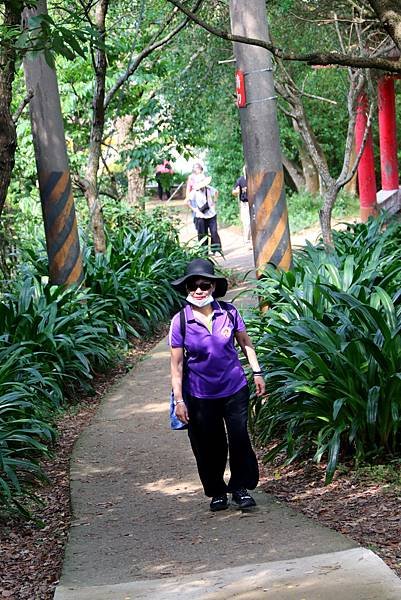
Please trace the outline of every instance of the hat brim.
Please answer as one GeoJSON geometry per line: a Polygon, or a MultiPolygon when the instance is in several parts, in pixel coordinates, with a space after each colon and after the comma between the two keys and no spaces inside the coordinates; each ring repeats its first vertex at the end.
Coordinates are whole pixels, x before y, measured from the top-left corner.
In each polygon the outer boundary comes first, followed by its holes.
{"type": "Polygon", "coordinates": [[[196,192],[197,191],[201,189],[210,185],[211,181],[211,177],[210,176],[206,176],[208,177],[204,177],[201,181],[193,183],[193,188],[196,192]]]}
{"type": "Polygon", "coordinates": [[[228,287],[228,283],[226,278],[213,275],[208,273],[200,272],[187,275],[176,280],[171,282],[172,287],[181,292],[186,294],[186,285],[188,281],[195,278],[204,277],[204,278],[212,281],[215,285],[215,292],[213,293],[213,297],[222,297],[226,294],[228,287]]]}

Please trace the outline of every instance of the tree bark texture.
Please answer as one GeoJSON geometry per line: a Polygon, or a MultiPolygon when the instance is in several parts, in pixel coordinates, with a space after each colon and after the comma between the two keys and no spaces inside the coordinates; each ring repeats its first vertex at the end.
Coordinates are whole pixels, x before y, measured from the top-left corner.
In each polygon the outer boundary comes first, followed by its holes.
{"type": "Polygon", "coordinates": [[[333,238],[331,226],[332,213],[339,190],[333,178],[333,183],[330,187],[325,189],[323,197],[323,204],[319,214],[322,236],[325,247],[327,251],[333,250],[333,238]]]}
{"type": "Polygon", "coordinates": [[[304,144],[303,140],[301,140],[301,144],[299,149],[299,153],[302,166],[303,174],[305,182],[305,186],[304,189],[309,193],[314,195],[318,194],[320,190],[320,186],[319,177],[318,173],[308,151],[304,144]]]}
{"type": "MultiPolygon", "coordinates": [[[[347,193],[353,196],[357,196],[357,173],[355,172],[352,176],[350,180],[345,184],[344,189],[347,193]]],[[[350,157],[350,162],[347,175],[351,175],[351,170],[355,162],[356,158],[355,144],[353,142],[350,157]]]]}
{"type": "MultiPolygon", "coordinates": [[[[114,146],[118,152],[126,151],[133,148],[136,143],[130,139],[130,133],[137,118],[132,115],[125,115],[117,118],[114,125],[116,133],[114,146]]],[[[136,205],[140,205],[145,193],[145,180],[141,174],[141,167],[135,167],[126,171],[128,187],[127,190],[127,203],[132,206],[136,205]]]]}
{"type": "Polygon", "coordinates": [[[4,280],[9,280],[16,276],[17,251],[16,244],[17,237],[14,229],[15,217],[15,209],[10,207],[6,204],[3,210],[2,217],[0,221],[0,278],[4,280]]]}
{"type": "MultiPolygon", "coordinates": [[[[248,194],[255,265],[261,271],[264,265],[272,264],[281,269],[288,270],[292,264],[292,252],[290,239],[281,150],[280,146],[276,104],[277,100],[273,79],[271,55],[265,48],[235,43],[234,47],[237,69],[244,73],[246,94],[246,106],[239,109],[244,153],[247,170],[248,194]]],[[[251,3],[240,0],[230,0],[230,16],[232,33],[236,35],[269,40],[265,0],[255,0],[251,3]]]]}
{"type": "Polygon", "coordinates": [[[367,0],[379,19],[384,29],[390,36],[401,52],[401,0],[367,0]]]}
{"type": "Polygon", "coordinates": [[[314,133],[307,117],[301,97],[296,94],[292,94],[292,101],[297,119],[293,119],[293,125],[294,129],[300,136],[301,140],[299,152],[306,184],[307,191],[313,194],[318,194],[321,190],[321,185],[320,181],[322,173],[328,172],[327,160],[323,150],[314,133]],[[318,171],[310,153],[310,147],[305,140],[306,138],[311,140],[316,152],[319,157],[319,164],[323,167],[318,171]],[[304,135],[301,134],[303,129],[304,135]]]}
{"type": "Polygon", "coordinates": [[[132,206],[137,206],[141,205],[145,192],[145,181],[141,174],[140,166],[132,169],[127,170],[128,189],[127,198],[127,203],[132,206]]]}
{"type": "Polygon", "coordinates": [[[84,191],[88,206],[93,234],[94,248],[96,253],[104,253],[106,249],[106,243],[102,210],[98,190],[98,174],[100,162],[102,141],[104,132],[105,114],[104,104],[105,96],[105,85],[107,66],[107,61],[104,46],[106,33],[105,28],[105,23],[109,4],[109,0],[100,0],[95,9],[95,24],[101,42],[95,50],[93,58],[95,75],[95,82],[92,105],[92,116],[88,160],[83,181],[84,191]]]}
{"type": "MultiPolygon", "coordinates": [[[[24,55],[24,70],[27,89],[33,91],[33,97],[29,104],[33,142],[35,154],[49,265],[49,274],[51,283],[57,285],[67,285],[79,283],[83,276],[82,262],[75,209],[60,101],[56,71],[47,63],[43,51],[31,55],[24,55]]],[[[38,0],[34,8],[24,9],[24,22],[33,16],[48,14],[46,0],[38,0]]]]}
{"type": "Polygon", "coordinates": [[[289,185],[292,189],[298,193],[305,189],[305,179],[303,175],[302,171],[299,167],[294,161],[290,159],[283,152],[282,158],[283,166],[285,170],[286,180],[286,184],[289,179],[289,185]]]}
{"type": "MultiPolygon", "coordinates": [[[[12,87],[15,71],[16,52],[13,47],[12,40],[9,44],[5,43],[0,46],[0,218],[4,206],[10,182],[15,160],[15,155],[17,144],[16,129],[11,112],[12,91],[12,87]]],[[[17,27],[20,23],[21,16],[19,11],[15,11],[15,4],[5,3],[3,24],[8,27],[17,27]]]]}

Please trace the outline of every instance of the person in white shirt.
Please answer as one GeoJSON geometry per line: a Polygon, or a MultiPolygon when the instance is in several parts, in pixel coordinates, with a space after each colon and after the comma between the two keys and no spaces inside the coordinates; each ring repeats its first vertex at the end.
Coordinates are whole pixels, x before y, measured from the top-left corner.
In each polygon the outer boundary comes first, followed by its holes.
{"type": "Polygon", "coordinates": [[[216,204],[218,196],[218,191],[210,185],[211,178],[200,175],[193,181],[193,189],[189,194],[188,203],[195,215],[195,224],[198,235],[198,240],[204,244],[208,244],[208,237],[210,233],[211,245],[211,252],[221,251],[221,241],[217,229],[217,225],[216,204]]]}

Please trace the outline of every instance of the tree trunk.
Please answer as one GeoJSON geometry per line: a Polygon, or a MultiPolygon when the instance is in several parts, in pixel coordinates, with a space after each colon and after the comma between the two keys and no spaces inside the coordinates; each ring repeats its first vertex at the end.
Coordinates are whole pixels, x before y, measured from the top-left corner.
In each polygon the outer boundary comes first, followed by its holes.
{"type": "Polygon", "coordinates": [[[9,280],[16,276],[15,274],[15,270],[17,262],[17,250],[15,244],[17,237],[14,228],[14,224],[16,219],[15,210],[6,205],[5,205],[3,210],[2,217],[0,221],[0,278],[4,280],[9,280]]]}
{"type": "Polygon", "coordinates": [[[300,147],[299,152],[305,183],[305,190],[309,193],[314,195],[318,194],[320,190],[319,177],[318,173],[312,160],[309,153],[302,142],[300,147]]]}
{"type": "MultiPolygon", "coordinates": [[[[345,183],[344,189],[347,193],[353,196],[357,196],[357,173],[355,173],[351,180],[346,184],[345,183]]],[[[353,143],[350,157],[350,161],[347,175],[350,174],[354,163],[356,159],[356,155],[355,146],[353,143]]]]}
{"type": "MultiPolygon", "coordinates": [[[[248,193],[255,264],[260,275],[265,264],[270,263],[280,269],[289,270],[292,265],[292,256],[282,161],[282,155],[280,146],[276,104],[272,102],[260,102],[260,99],[273,98],[275,93],[270,53],[264,49],[235,42],[234,47],[237,69],[253,75],[248,81],[247,94],[247,105],[239,109],[244,153],[247,170],[248,193]]],[[[232,33],[269,41],[269,35],[265,0],[255,0],[251,2],[244,2],[240,0],[230,0],[230,17],[232,33]]]]}
{"type": "Polygon", "coordinates": [[[380,21],[382,25],[398,47],[401,51],[401,0],[367,0],[373,9],[380,21]]]}
{"type": "MultiPolygon", "coordinates": [[[[27,89],[32,91],[33,97],[30,103],[30,119],[44,225],[49,268],[49,282],[55,285],[70,285],[80,283],[83,277],[82,262],[75,209],[60,100],[56,70],[46,62],[44,51],[31,54],[27,53],[24,58],[24,70],[27,89]]],[[[23,21],[25,26],[30,18],[47,17],[47,0],[37,0],[34,7],[24,9],[23,21]]]]}
{"type": "Polygon", "coordinates": [[[132,206],[137,205],[141,205],[143,204],[142,200],[144,196],[145,192],[145,180],[142,176],[140,166],[132,169],[127,170],[128,188],[127,199],[127,203],[132,206]]]}
{"type": "Polygon", "coordinates": [[[321,160],[321,162],[327,166],[327,162],[323,152],[314,134],[311,129],[310,125],[305,113],[300,97],[297,101],[298,108],[297,115],[301,121],[293,119],[293,126],[295,131],[300,135],[301,143],[299,151],[305,182],[305,188],[308,193],[313,194],[318,194],[321,190],[321,184],[318,171],[311,156],[310,152],[302,134],[302,129],[307,130],[315,146],[321,160]]]}
{"type": "Polygon", "coordinates": [[[306,185],[304,176],[296,163],[290,159],[283,153],[282,158],[284,168],[287,175],[288,179],[290,179],[290,187],[298,193],[305,189],[306,185]]]}
{"type": "MultiPolygon", "coordinates": [[[[127,203],[132,206],[137,205],[142,205],[142,200],[145,193],[145,180],[141,175],[141,167],[136,167],[132,169],[127,169],[126,175],[127,175],[128,186],[127,195],[127,203]]],[[[131,115],[116,118],[115,127],[117,133],[115,145],[119,151],[130,149],[134,147],[134,143],[128,139],[136,118],[131,115]]]]}
{"type": "MultiPolygon", "coordinates": [[[[17,144],[16,130],[10,109],[12,98],[12,87],[15,71],[16,54],[11,39],[8,46],[7,42],[0,46],[0,218],[4,206],[15,160],[15,155],[17,144]]],[[[3,26],[8,27],[15,27],[19,26],[21,17],[20,12],[15,10],[15,4],[7,1],[4,8],[3,26]]]]}
{"type": "Polygon", "coordinates": [[[331,225],[332,212],[339,190],[336,185],[333,185],[328,188],[322,190],[323,201],[323,205],[319,215],[322,234],[324,244],[327,251],[332,251],[334,247],[331,225]]]}
{"type": "Polygon", "coordinates": [[[101,146],[103,137],[105,117],[104,103],[105,97],[105,83],[107,67],[106,53],[104,49],[105,39],[105,23],[109,2],[109,0],[100,0],[95,9],[95,24],[98,31],[100,42],[95,51],[94,56],[95,86],[92,104],[92,118],[89,149],[89,156],[85,174],[84,185],[84,191],[90,213],[93,234],[95,253],[104,253],[106,249],[106,244],[103,218],[101,205],[98,192],[98,175],[101,153],[101,146]]]}

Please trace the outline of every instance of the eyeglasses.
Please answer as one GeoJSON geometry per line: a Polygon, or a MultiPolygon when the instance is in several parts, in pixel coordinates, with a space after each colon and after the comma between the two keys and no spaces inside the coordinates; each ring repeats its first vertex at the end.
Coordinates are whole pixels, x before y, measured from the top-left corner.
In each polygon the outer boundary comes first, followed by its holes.
{"type": "Polygon", "coordinates": [[[193,292],[197,290],[198,288],[202,291],[206,291],[210,289],[213,285],[212,282],[201,281],[201,282],[192,281],[187,283],[187,289],[189,292],[193,292]]]}

